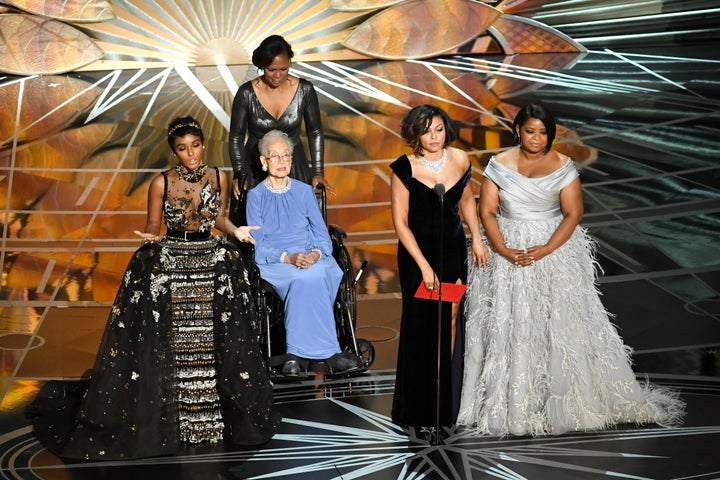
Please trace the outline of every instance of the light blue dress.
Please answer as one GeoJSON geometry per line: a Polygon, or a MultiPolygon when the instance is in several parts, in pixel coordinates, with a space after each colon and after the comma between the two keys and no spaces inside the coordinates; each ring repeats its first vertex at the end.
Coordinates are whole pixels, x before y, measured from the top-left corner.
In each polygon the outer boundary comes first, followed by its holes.
{"type": "Polygon", "coordinates": [[[271,191],[266,182],[262,182],[248,192],[246,211],[248,225],[256,225],[262,228],[252,232],[255,242],[255,261],[259,268],[262,278],[271,284],[284,302],[287,352],[303,358],[318,360],[326,359],[341,351],[337,337],[333,312],[333,305],[342,277],[342,272],[332,255],[332,242],[311,187],[305,183],[289,179],[289,189],[281,193],[271,191]],[[292,265],[280,262],[284,252],[289,255],[300,252],[307,253],[318,249],[322,256],[317,263],[306,269],[300,269],[292,265]]]}

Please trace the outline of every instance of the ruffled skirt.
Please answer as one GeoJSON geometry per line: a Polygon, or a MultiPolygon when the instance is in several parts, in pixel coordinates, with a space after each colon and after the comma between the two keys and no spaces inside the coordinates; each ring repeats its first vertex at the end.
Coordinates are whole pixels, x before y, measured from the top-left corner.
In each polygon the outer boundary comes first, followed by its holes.
{"type": "MultiPolygon", "coordinates": [[[[684,413],[684,404],[673,391],[639,383],[631,369],[630,348],[624,345],[602,304],[595,283],[594,243],[579,226],[568,241],[554,252],[531,266],[519,268],[493,251],[487,271],[471,265],[468,279],[465,366],[461,404],[457,423],[474,428],[479,434],[500,435],[540,435],[599,429],[622,423],[671,425],[680,421],[684,413]]],[[[515,220],[499,217],[500,228],[507,245],[513,249],[545,244],[556,229],[562,217],[546,220],[515,220]]]]}

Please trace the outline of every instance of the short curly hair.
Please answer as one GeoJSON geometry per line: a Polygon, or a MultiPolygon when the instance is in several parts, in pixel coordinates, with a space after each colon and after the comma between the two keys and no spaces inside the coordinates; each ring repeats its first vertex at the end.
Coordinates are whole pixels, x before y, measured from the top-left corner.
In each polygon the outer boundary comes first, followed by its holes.
{"type": "Polygon", "coordinates": [[[174,152],[174,141],[176,138],[180,138],[186,135],[191,134],[198,136],[203,144],[204,142],[204,135],[200,123],[193,116],[187,116],[183,117],[177,117],[169,123],[168,128],[167,141],[172,151],[174,152]]]}
{"type": "Polygon", "coordinates": [[[420,156],[423,154],[420,137],[428,131],[432,122],[434,117],[438,116],[442,119],[445,129],[445,142],[443,147],[446,147],[455,140],[456,136],[449,116],[444,110],[437,106],[424,104],[415,107],[403,118],[401,126],[401,136],[412,150],[415,155],[420,156]]]}

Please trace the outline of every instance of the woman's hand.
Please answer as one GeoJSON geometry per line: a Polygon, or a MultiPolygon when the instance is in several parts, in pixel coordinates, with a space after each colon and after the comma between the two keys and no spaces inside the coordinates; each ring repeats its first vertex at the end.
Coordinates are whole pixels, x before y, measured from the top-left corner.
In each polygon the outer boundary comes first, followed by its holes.
{"type": "Polygon", "coordinates": [[[289,263],[297,268],[304,269],[308,268],[315,264],[320,258],[320,253],[317,251],[312,251],[306,254],[301,252],[293,254],[290,254],[285,257],[285,263],[289,263]]]}
{"type": "Polygon", "coordinates": [[[138,230],[134,230],[134,233],[142,238],[142,243],[143,245],[147,243],[153,243],[157,242],[160,238],[160,237],[154,234],[150,233],[142,232],[138,230]]]}
{"type": "Polygon", "coordinates": [[[476,265],[478,265],[484,269],[487,269],[489,262],[489,250],[480,238],[473,238],[472,243],[471,250],[473,259],[476,265]]]}
{"type": "Polygon", "coordinates": [[[537,246],[527,247],[529,248],[525,249],[528,257],[532,259],[533,263],[543,258],[553,252],[552,251],[551,248],[546,245],[539,245],[537,246]]]}
{"type": "Polygon", "coordinates": [[[311,181],[311,186],[312,184],[313,189],[317,189],[319,184],[323,185],[327,192],[331,193],[332,195],[336,195],[336,193],[324,177],[320,176],[314,176],[311,181]]]}
{"type": "Polygon", "coordinates": [[[251,234],[251,231],[258,230],[262,227],[258,226],[241,226],[236,228],[233,232],[234,237],[241,242],[254,244],[255,241],[251,234]]]}
{"type": "Polygon", "coordinates": [[[501,255],[514,264],[519,267],[524,267],[533,266],[535,262],[550,253],[545,246],[535,246],[522,249],[506,249],[501,255]]]}
{"type": "Polygon", "coordinates": [[[430,291],[437,290],[439,287],[439,281],[435,272],[429,267],[427,268],[421,269],[422,276],[422,280],[426,288],[430,291]]]}

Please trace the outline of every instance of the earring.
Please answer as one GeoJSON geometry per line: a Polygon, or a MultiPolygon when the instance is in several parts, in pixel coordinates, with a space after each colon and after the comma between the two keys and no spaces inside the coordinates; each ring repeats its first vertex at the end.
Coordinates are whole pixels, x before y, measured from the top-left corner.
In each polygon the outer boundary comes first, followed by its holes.
{"type": "Polygon", "coordinates": [[[267,171],[268,169],[267,164],[265,164],[263,163],[261,167],[262,171],[267,171]]]}

